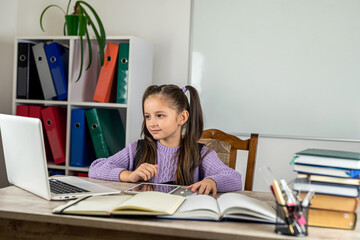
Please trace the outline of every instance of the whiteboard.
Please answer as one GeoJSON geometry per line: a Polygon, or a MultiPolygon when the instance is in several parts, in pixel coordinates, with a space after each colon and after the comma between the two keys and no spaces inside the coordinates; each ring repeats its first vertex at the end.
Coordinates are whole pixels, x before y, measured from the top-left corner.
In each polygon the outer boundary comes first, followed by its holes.
{"type": "Polygon", "coordinates": [[[258,133],[266,135],[303,137],[333,139],[360,139],[360,1],[356,0],[193,0],[191,30],[191,40],[190,81],[199,91],[202,103],[206,128],[216,128],[233,133],[258,133]]]}

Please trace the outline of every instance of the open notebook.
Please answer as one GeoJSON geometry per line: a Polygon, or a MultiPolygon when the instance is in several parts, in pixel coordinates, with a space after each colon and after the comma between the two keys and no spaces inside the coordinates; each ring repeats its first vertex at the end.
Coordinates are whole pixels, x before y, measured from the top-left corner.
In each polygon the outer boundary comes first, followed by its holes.
{"type": "Polygon", "coordinates": [[[16,116],[12,115],[0,114],[0,129],[3,147],[6,169],[9,182],[21,188],[48,200],[59,200],[75,198],[82,196],[111,194],[120,193],[120,191],[106,187],[72,176],[56,177],[48,178],[48,174],[45,148],[43,138],[42,124],[40,119],[34,118],[16,116]]]}
{"type": "Polygon", "coordinates": [[[216,199],[208,195],[194,195],[186,197],[185,201],[173,215],[164,217],[169,218],[184,219],[203,220],[211,220],[218,221],[226,219],[267,223],[276,223],[276,212],[271,206],[257,199],[246,196],[240,193],[225,193],[216,199]]]}

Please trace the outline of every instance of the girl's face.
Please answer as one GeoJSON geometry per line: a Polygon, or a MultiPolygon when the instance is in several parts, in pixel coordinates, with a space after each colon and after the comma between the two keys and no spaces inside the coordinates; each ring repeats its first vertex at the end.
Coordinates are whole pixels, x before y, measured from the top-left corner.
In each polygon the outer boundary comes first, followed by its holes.
{"type": "Polygon", "coordinates": [[[174,147],[179,146],[181,137],[181,128],[183,124],[187,122],[188,116],[188,112],[185,110],[181,113],[178,114],[176,110],[169,107],[169,103],[164,98],[159,95],[151,95],[145,100],[144,105],[144,115],[147,129],[150,133],[154,139],[159,140],[162,145],[169,147],[174,147]]]}

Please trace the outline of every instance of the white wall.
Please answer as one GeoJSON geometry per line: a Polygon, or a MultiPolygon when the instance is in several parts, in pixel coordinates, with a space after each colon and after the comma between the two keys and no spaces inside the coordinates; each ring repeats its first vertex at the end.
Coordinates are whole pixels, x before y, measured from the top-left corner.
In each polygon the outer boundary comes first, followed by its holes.
{"type": "MultiPolygon", "coordinates": [[[[0,22],[3,22],[0,25],[0,87],[0,113],[11,113],[12,86],[13,66],[14,52],[13,45],[14,37],[16,33],[16,28],[17,14],[16,10],[17,6],[17,1],[8,0],[2,2],[2,6],[0,9],[0,22]]],[[[8,184],[3,157],[2,146],[0,141],[0,188],[8,184]]]]}
{"type": "MultiPolygon", "coordinates": [[[[167,83],[172,83],[182,86],[187,84],[189,47],[190,17],[190,0],[104,0],[100,1],[88,0],[98,11],[103,21],[108,35],[134,35],[149,40],[155,45],[154,68],[154,83],[158,84],[167,83]]],[[[47,32],[43,33],[39,26],[39,19],[42,9],[50,3],[57,3],[64,7],[66,1],[58,0],[51,1],[45,0],[3,0],[0,12],[0,19],[9,25],[0,24],[0,73],[1,84],[0,91],[0,113],[11,113],[11,101],[13,66],[13,39],[15,35],[62,35],[62,27],[63,21],[61,13],[54,9],[44,19],[47,32]]],[[[268,165],[277,176],[290,180],[294,175],[291,170],[289,163],[293,153],[308,147],[318,147],[338,149],[360,151],[360,143],[290,139],[260,137],[258,148],[256,168],[268,165]]],[[[254,190],[264,190],[268,192],[268,188],[256,170],[255,175],[254,190]]],[[[0,158],[0,187],[5,186],[3,160],[0,158]]],[[[243,153],[239,155],[237,170],[243,172],[244,166],[240,166],[243,153]]]]}
{"type": "MultiPolygon", "coordinates": [[[[154,74],[153,78],[155,84],[168,83],[173,83],[178,85],[182,85],[187,82],[188,71],[190,10],[190,0],[104,0],[100,1],[90,0],[86,1],[92,5],[99,15],[103,23],[107,35],[127,35],[136,36],[148,40],[154,44],[154,74]]],[[[55,0],[51,1],[45,0],[18,0],[19,3],[17,16],[18,20],[16,35],[63,35],[63,15],[59,9],[55,8],[51,8],[45,13],[43,21],[46,32],[42,32],[39,25],[39,20],[42,10],[48,5],[53,3],[57,4],[65,9],[67,1],[55,0]]]]}

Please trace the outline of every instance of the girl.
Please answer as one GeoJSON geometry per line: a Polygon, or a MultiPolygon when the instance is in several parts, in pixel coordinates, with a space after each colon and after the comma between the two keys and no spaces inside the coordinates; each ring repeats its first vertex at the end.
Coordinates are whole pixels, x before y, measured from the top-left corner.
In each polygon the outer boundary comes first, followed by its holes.
{"type": "Polygon", "coordinates": [[[110,157],[97,159],[91,165],[89,171],[89,177],[115,181],[132,182],[146,181],[156,183],[173,183],[179,185],[187,185],[193,192],[197,191],[199,195],[212,193],[213,197],[218,192],[241,190],[241,174],[223,164],[214,151],[204,147],[200,148],[197,142],[203,131],[203,119],[199,96],[195,88],[187,86],[182,89],[174,85],[154,85],[147,88],[142,98],[142,107],[144,118],[142,129],[142,134],[145,138],[141,145],[141,157],[135,155],[138,150],[138,142],[131,143],[127,147],[110,157]],[[190,104],[185,94],[187,90],[190,94],[190,104]],[[140,161],[134,163],[135,156],[140,161]]]}

